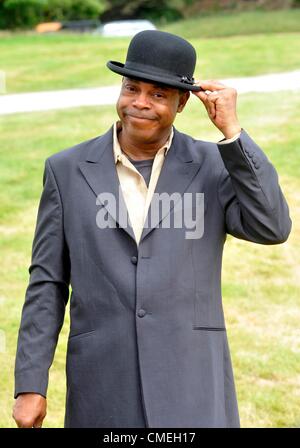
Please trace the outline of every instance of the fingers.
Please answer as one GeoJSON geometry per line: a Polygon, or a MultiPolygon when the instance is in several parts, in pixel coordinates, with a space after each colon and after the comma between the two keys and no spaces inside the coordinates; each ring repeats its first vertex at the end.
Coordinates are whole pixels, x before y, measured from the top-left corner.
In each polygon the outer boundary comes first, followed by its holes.
{"type": "Polygon", "coordinates": [[[216,91],[225,89],[226,87],[224,84],[216,80],[202,80],[198,82],[197,81],[197,85],[201,87],[203,90],[216,91]]]}
{"type": "Polygon", "coordinates": [[[201,87],[202,91],[197,92],[193,91],[192,93],[200,99],[204,104],[206,107],[208,104],[210,107],[208,108],[215,109],[214,105],[209,105],[209,103],[208,102],[215,100],[217,95],[219,91],[226,89],[225,85],[217,81],[210,80],[208,81],[198,81],[194,84],[201,87]]]}
{"type": "Polygon", "coordinates": [[[40,415],[39,417],[35,418],[32,417],[27,415],[24,415],[14,418],[19,428],[41,428],[43,423],[44,417],[46,416],[40,415]]]}
{"type": "Polygon", "coordinates": [[[216,105],[211,95],[208,95],[207,98],[206,103],[206,107],[208,114],[210,118],[215,118],[216,114],[216,105]]]}
{"type": "Polygon", "coordinates": [[[34,418],[33,420],[30,416],[22,415],[24,416],[19,416],[15,418],[14,418],[19,429],[20,428],[32,428],[34,425],[34,418]]]}
{"type": "Polygon", "coordinates": [[[215,118],[216,114],[216,105],[215,103],[217,98],[218,92],[209,92],[205,91],[207,92],[196,92],[196,96],[201,100],[205,107],[210,118],[215,118]]]}
{"type": "Polygon", "coordinates": [[[36,419],[36,420],[32,426],[32,427],[37,428],[41,428],[43,423],[43,418],[40,418],[36,419]]]}

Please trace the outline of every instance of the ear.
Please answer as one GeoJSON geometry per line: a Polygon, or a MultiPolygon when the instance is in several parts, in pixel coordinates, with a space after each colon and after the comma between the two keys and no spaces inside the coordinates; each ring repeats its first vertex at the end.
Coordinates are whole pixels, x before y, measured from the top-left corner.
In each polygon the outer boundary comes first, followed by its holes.
{"type": "Polygon", "coordinates": [[[177,110],[178,113],[182,112],[190,96],[190,91],[185,91],[187,92],[180,92],[179,102],[177,110]]]}

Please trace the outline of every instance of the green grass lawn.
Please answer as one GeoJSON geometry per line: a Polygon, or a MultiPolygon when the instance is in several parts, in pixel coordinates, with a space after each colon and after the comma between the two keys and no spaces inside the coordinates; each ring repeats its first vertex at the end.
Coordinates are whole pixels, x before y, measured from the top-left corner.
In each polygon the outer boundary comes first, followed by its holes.
{"type": "Polygon", "coordinates": [[[264,11],[239,11],[215,12],[204,12],[200,15],[193,18],[183,20],[167,25],[164,29],[172,33],[179,34],[188,39],[203,37],[223,37],[237,35],[246,35],[276,33],[300,32],[300,7],[299,9],[264,11]]]}
{"type": "MultiPolygon", "coordinates": [[[[300,186],[299,171],[300,161],[299,132],[300,99],[298,93],[271,93],[240,95],[238,111],[242,125],[264,150],[277,169],[281,185],[290,205],[293,228],[289,241],[280,246],[260,246],[228,237],[224,253],[223,290],[224,305],[236,382],[242,427],[300,427],[300,421],[300,271],[300,186]]],[[[6,350],[0,354],[0,427],[14,427],[11,412],[13,404],[13,374],[17,335],[27,282],[33,236],[45,158],[54,153],[105,131],[117,117],[113,107],[89,107],[66,110],[12,115],[0,118],[0,341],[6,338],[6,350]]],[[[177,33],[190,39],[197,49],[198,61],[196,77],[204,79],[252,75],[300,68],[299,34],[300,10],[263,13],[259,12],[213,15],[207,14],[192,20],[168,25],[164,30],[177,33]]],[[[0,37],[0,69],[7,73],[7,93],[119,84],[120,78],[104,67],[108,59],[124,61],[128,39],[104,39],[90,35],[55,35],[37,36],[32,33],[12,34],[3,33],[0,37]]],[[[63,423],[65,398],[65,353],[69,321],[68,309],[50,375],[48,398],[48,413],[45,423],[46,427],[61,427],[63,423]]],[[[194,98],[176,121],[177,128],[198,138],[215,141],[223,137],[209,121],[201,103],[194,98]]]]}
{"type": "MultiPolygon", "coordinates": [[[[300,289],[299,285],[300,245],[300,188],[299,169],[300,163],[299,132],[300,95],[282,93],[241,95],[239,99],[239,115],[242,126],[264,149],[267,155],[277,168],[282,188],[289,202],[293,224],[293,230],[288,242],[278,246],[260,246],[228,237],[224,253],[223,290],[224,305],[236,382],[242,427],[300,427],[300,289]]],[[[38,202],[42,186],[42,176],[45,158],[54,153],[74,144],[104,132],[117,117],[113,107],[89,107],[83,108],[39,113],[11,115],[0,119],[0,241],[1,260],[0,281],[0,338],[5,332],[6,342],[6,351],[0,354],[0,427],[14,427],[14,422],[11,417],[13,402],[13,373],[17,334],[28,276],[28,269],[38,202]]],[[[45,423],[45,427],[61,427],[63,423],[65,398],[65,354],[69,320],[67,315],[60,338],[51,372],[48,396],[48,413],[45,423]]],[[[177,128],[198,138],[215,141],[222,137],[209,121],[201,103],[194,98],[176,121],[177,128]]]]}
{"type": "MultiPolygon", "coordinates": [[[[300,9],[290,11],[250,12],[200,16],[196,18],[166,26],[163,30],[173,32],[190,39],[197,51],[198,61],[195,76],[200,79],[210,79],[237,76],[246,76],[298,69],[300,65],[300,9]]],[[[129,38],[104,38],[88,34],[59,34],[39,35],[32,33],[22,33],[18,34],[2,33],[0,40],[0,69],[6,72],[7,93],[99,86],[115,84],[119,83],[119,76],[106,69],[106,61],[111,60],[124,61],[129,38]]]]}

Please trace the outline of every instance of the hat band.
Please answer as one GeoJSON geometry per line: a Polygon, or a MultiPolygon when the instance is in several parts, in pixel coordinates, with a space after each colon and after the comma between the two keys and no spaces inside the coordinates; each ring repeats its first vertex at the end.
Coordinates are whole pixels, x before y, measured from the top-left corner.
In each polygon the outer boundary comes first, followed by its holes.
{"type": "Polygon", "coordinates": [[[166,76],[169,78],[174,80],[174,78],[181,78],[177,81],[191,85],[193,85],[195,81],[193,77],[191,77],[184,75],[175,74],[163,69],[146,64],[142,63],[138,63],[127,61],[125,62],[124,68],[132,70],[138,71],[147,75],[152,74],[150,75],[156,74],[166,76]],[[153,73],[153,72],[155,68],[155,73],[153,73]]]}

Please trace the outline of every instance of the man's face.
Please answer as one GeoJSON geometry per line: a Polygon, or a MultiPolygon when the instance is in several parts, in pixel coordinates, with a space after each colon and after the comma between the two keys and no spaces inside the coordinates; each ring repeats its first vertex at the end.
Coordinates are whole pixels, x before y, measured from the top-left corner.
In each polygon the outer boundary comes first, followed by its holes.
{"type": "Polygon", "coordinates": [[[119,98],[117,102],[117,111],[122,123],[122,128],[135,140],[154,142],[169,131],[171,126],[175,119],[177,113],[182,111],[189,97],[189,92],[181,92],[177,89],[130,78],[123,78],[121,90],[119,98]]]}

